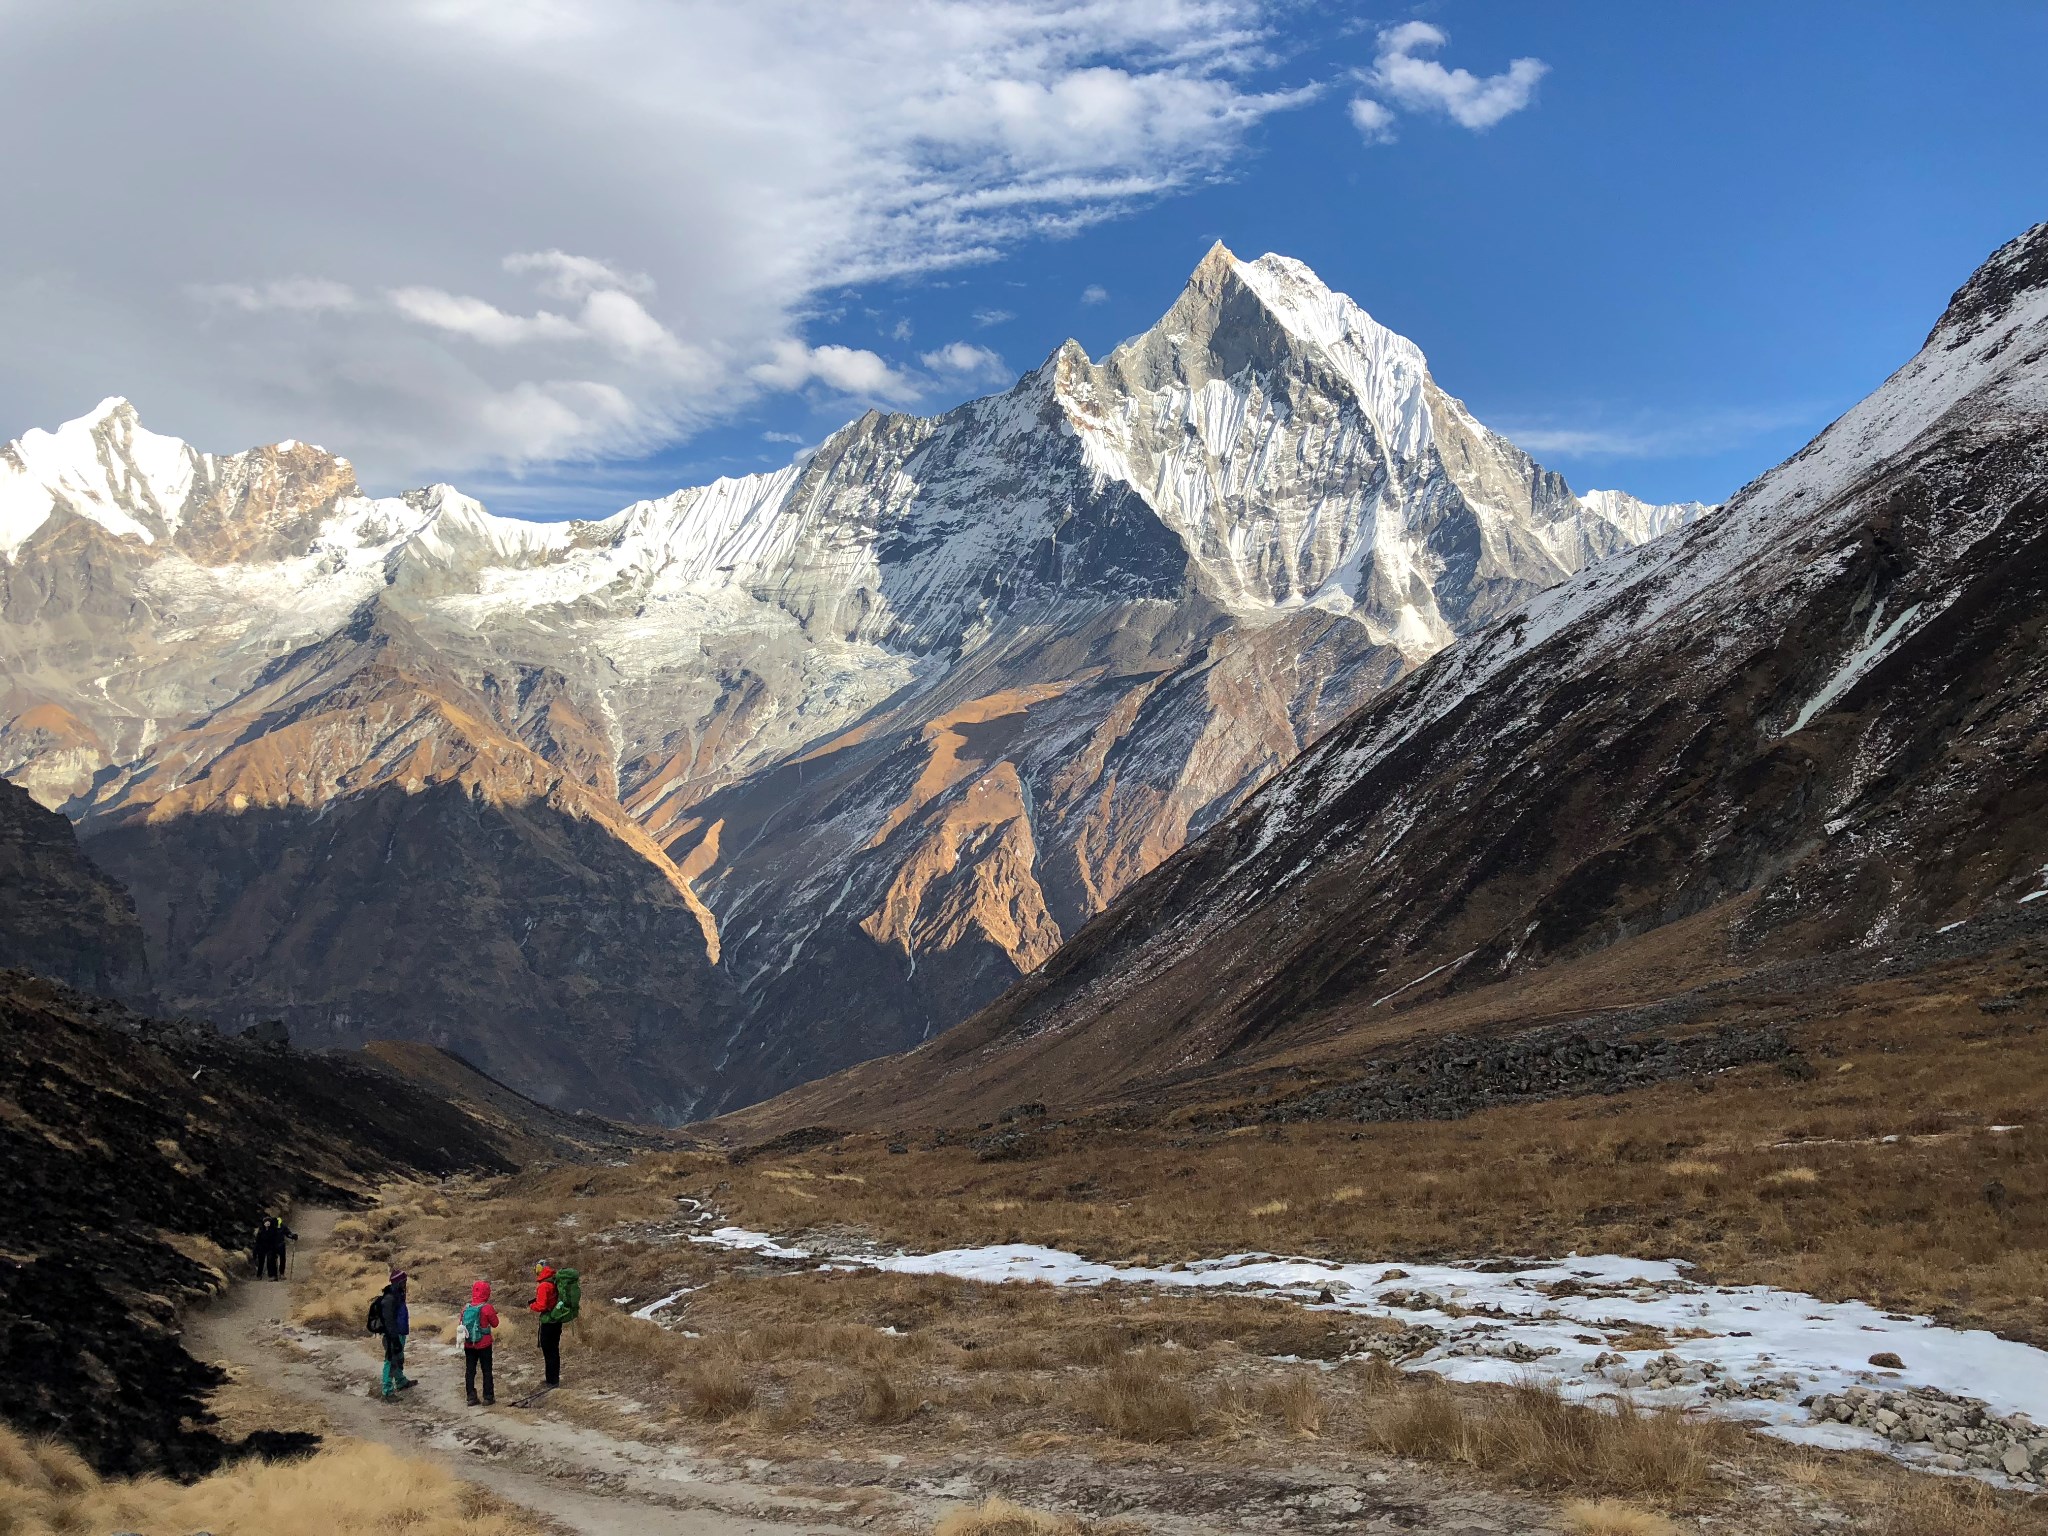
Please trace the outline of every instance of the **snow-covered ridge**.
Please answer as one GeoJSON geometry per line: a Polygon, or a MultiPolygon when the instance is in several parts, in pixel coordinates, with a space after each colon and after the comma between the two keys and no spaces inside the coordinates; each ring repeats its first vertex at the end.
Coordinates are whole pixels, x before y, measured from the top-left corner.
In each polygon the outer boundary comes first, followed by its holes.
{"type": "Polygon", "coordinates": [[[10,556],[41,527],[59,504],[67,505],[117,534],[151,543],[175,533],[205,457],[181,441],[144,430],[127,400],[111,396],[86,414],[49,431],[34,429],[0,450],[0,555],[10,556]]]}
{"type": "MultiPolygon", "coordinates": [[[[1713,517],[1683,528],[1677,547],[1642,544],[1533,596],[1512,622],[1473,637],[1411,686],[1398,709],[1384,711],[1372,731],[1355,737],[1333,732],[1238,813],[1259,823],[1249,862],[1295,828],[1309,825],[1399,747],[1472,698],[1485,696],[1527,653],[1562,635],[1570,646],[1550,663],[1552,671],[1584,670],[1640,647],[1659,630],[1690,633],[1703,650],[1748,643],[1749,637],[1732,632],[1715,606],[1741,592],[1774,564],[1798,565],[1784,550],[1801,534],[1813,543],[1828,531],[1852,527],[1874,509],[1844,491],[1865,486],[1947,431],[1966,429],[1957,414],[1966,411],[2008,433],[2048,418],[2048,225],[2041,225],[2002,248],[1986,268],[2033,274],[2033,286],[1998,292],[2000,308],[1987,318],[1981,303],[1970,311],[1978,330],[1960,342],[1946,321],[1918,353],[1804,448],[1745,488],[1713,517]]],[[[1931,622],[1956,592],[1897,614],[1873,613],[1862,641],[1845,648],[1829,688],[1783,724],[1796,730],[1916,626],[1931,622]]],[[[1602,518],[1623,517],[1654,538],[1671,509],[1634,510],[1614,492],[1592,492],[1578,499],[1602,518]]],[[[1958,522],[1949,556],[1996,526],[2000,508],[1990,504],[1958,522]]]]}
{"type": "Polygon", "coordinates": [[[1232,261],[1234,273],[1259,296],[1277,320],[1298,338],[1318,348],[1340,372],[1389,449],[1403,459],[1418,460],[1432,444],[1431,421],[1424,393],[1429,367],[1417,344],[1380,324],[1352,299],[1327,287],[1305,263],[1270,252],[1252,262],[1232,261]]]}
{"type": "MultiPolygon", "coordinates": [[[[1421,552],[1443,467],[1435,458],[1428,369],[1420,349],[1326,286],[1304,264],[1274,254],[1243,263],[1218,247],[1196,276],[1229,274],[1342,383],[1347,397],[1317,408],[1314,421],[1249,370],[1217,377],[1207,340],[1168,331],[1197,288],[1157,328],[1124,347],[1176,351],[1186,383],[1141,395],[1118,380],[1116,356],[1098,368],[1071,342],[1012,390],[913,426],[900,446],[870,443],[860,421],[831,440],[863,451],[835,459],[683,489],[593,522],[553,524],[499,516],[445,484],[387,499],[344,495],[310,542],[330,553],[308,565],[301,549],[277,560],[265,587],[359,566],[370,548],[468,606],[571,604],[626,584],[680,595],[834,585],[804,610],[870,610],[883,585],[876,544],[892,532],[922,551],[923,576],[890,585],[887,602],[959,603],[963,592],[1058,532],[1060,497],[1026,509],[1058,467],[1060,414],[1096,477],[1132,488],[1186,547],[1197,579],[1234,610],[1252,614],[1314,604],[1355,614],[1419,656],[1448,644],[1457,629],[1428,597],[1434,563],[1421,552]],[[1395,595],[1383,603],[1366,595],[1372,585],[1395,595]]],[[[59,508],[171,555],[197,503],[265,456],[312,455],[345,475],[348,462],[291,441],[222,459],[143,429],[128,402],[114,398],[52,432],[35,430],[0,451],[0,558],[12,558],[59,508]]],[[[1556,579],[1615,541],[1631,543],[1697,516],[1697,507],[1651,508],[1619,492],[1602,492],[1537,519],[1556,579]]],[[[930,616],[903,614],[913,629],[930,616]]]]}

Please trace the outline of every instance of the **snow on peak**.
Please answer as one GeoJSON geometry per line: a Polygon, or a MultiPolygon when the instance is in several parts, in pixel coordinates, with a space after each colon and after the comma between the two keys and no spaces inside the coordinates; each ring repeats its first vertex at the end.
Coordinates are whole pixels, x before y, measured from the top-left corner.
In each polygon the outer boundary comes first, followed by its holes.
{"type": "Polygon", "coordinates": [[[142,429],[133,406],[123,397],[107,397],[89,413],[62,423],[54,432],[34,428],[0,450],[0,555],[11,556],[61,507],[93,520],[118,537],[135,537],[149,544],[176,532],[202,457],[182,441],[142,429]]]}
{"type": "Polygon", "coordinates": [[[1652,504],[1621,490],[1588,490],[1578,495],[1577,500],[1589,513],[1626,534],[1631,543],[1645,543],[1701,518],[1715,510],[1714,506],[1698,502],[1652,504]]]}
{"type": "Polygon", "coordinates": [[[125,417],[132,422],[139,421],[139,416],[131,402],[123,396],[111,396],[103,399],[89,413],[64,424],[61,428],[83,425],[89,428],[98,426],[112,418],[125,417]]]}
{"type": "Polygon", "coordinates": [[[1430,417],[1424,393],[1429,371],[1423,353],[1414,342],[1378,322],[1351,298],[1328,287],[1304,262],[1270,252],[1251,262],[1234,261],[1232,270],[1289,333],[1319,350],[1338,370],[1390,448],[1404,459],[1419,459],[1432,442],[1430,417]]]}

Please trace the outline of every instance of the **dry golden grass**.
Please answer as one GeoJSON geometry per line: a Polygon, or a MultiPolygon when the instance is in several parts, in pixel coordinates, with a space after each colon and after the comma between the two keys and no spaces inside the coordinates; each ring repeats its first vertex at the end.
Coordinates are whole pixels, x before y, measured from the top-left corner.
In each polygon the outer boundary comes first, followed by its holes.
{"type": "Polygon", "coordinates": [[[918,1414],[923,1400],[914,1392],[909,1390],[892,1374],[882,1371],[873,1371],[868,1374],[862,1385],[859,1413],[862,1422],[873,1425],[898,1425],[918,1414]]]}
{"type": "Polygon", "coordinates": [[[1281,1423],[1292,1434],[1306,1438],[1317,1438],[1322,1430],[1325,1402],[1324,1394],[1315,1376],[1307,1372],[1296,1371],[1259,1389],[1256,1400],[1258,1410],[1281,1423]]]}
{"type": "Polygon", "coordinates": [[[363,1443],[341,1443],[303,1460],[245,1464],[185,1486],[159,1478],[102,1480],[70,1449],[49,1441],[32,1441],[0,1425],[0,1536],[83,1536],[113,1531],[210,1532],[218,1536],[361,1536],[403,1530],[410,1536],[534,1536],[537,1527],[472,1484],[463,1483],[429,1464],[363,1443]]]}
{"type": "Polygon", "coordinates": [[[1752,1009],[1757,1023],[1782,1023],[1816,1072],[1796,1077],[1772,1064],[1617,1094],[1501,1107],[1462,1120],[1379,1124],[1319,1123],[1201,1130],[1196,1113],[1147,1131],[1070,1125],[1042,1136],[1040,1156],[983,1164],[967,1137],[911,1137],[908,1157],[886,1152],[902,1135],[861,1134],[811,1152],[729,1168],[714,1154],[670,1156],[671,1192],[712,1198],[734,1222],[789,1233],[828,1219],[913,1248],[1033,1240],[1112,1260],[1147,1254],[1156,1263],[1262,1248],[1356,1261],[1611,1251],[1686,1258],[1720,1281],[1766,1284],[1918,1311],[2048,1344],[2039,1276],[2048,1264],[2048,1033],[2034,1013],[1980,1014],[1976,999],[2032,983],[2017,959],[1960,982],[1915,977],[1752,1009]],[[824,1205],[787,1198],[792,1182],[765,1175],[798,1167],[867,1179],[867,1184],[827,1183],[824,1205]]]}
{"type": "MultiPolygon", "coordinates": [[[[744,1456],[803,1457],[843,1452],[1033,1455],[1048,1446],[1111,1463],[1195,1454],[1221,1465],[1328,1468],[1333,1477],[1355,1475],[1359,1448],[1431,1462],[1446,1474],[1557,1497],[1635,1498],[1726,1521],[1739,1508],[1744,1530],[1789,1536],[1801,1517],[1748,1520],[1747,1489],[1792,1478],[1806,1453],[1756,1441],[1734,1427],[1624,1407],[1618,1414],[1562,1402],[1546,1389],[1453,1388],[1360,1352],[1393,1325],[1310,1310],[1270,1296],[1113,1285],[1095,1289],[981,1284],[940,1276],[796,1269],[778,1274],[756,1257],[690,1245],[668,1211],[678,1193],[729,1198],[747,1174],[717,1159],[666,1154],[626,1168],[540,1170],[484,1185],[402,1189],[348,1241],[357,1262],[405,1261],[421,1296],[466,1288],[471,1277],[537,1252],[586,1270],[585,1312],[564,1341],[571,1391],[554,1400],[558,1412],[578,1413],[577,1383],[597,1380],[645,1409],[606,1408],[605,1431],[666,1441],[679,1435],[744,1456]],[[694,1286],[652,1322],[610,1297],[662,1297],[694,1286]],[[1321,1371],[1275,1356],[1341,1362],[1321,1371]]],[[[1925,1480],[1860,1458],[1825,1457],[1827,1502],[1856,1516],[1844,1529],[1879,1531],[1917,1507],[1894,1489],[1925,1480]]],[[[2013,1512],[2010,1500],[1955,1528],[1965,1536],[2010,1536],[2044,1527],[2013,1512]]],[[[851,1201],[890,1197],[884,1164],[862,1186],[821,1176],[809,1182],[851,1201]]],[[[1666,1337],[1647,1332],[1622,1342],[1661,1349],[1666,1337]]],[[[1897,1536],[1922,1536],[1938,1526],[1898,1526],[1897,1536]]]]}
{"type": "Polygon", "coordinates": [[[2037,1536],[2043,1527],[2043,1517],[2028,1508],[1999,1497],[1981,1483],[1923,1478],[1901,1479],[1890,1497],[1871,1512],[1870,1536],[2037,1536]]]}
{"type": "MultiPolygon", "coordinates": [[[[487,1183],[401,1190],[347,1234],[333,1279],[351,1332],[387,1261],[407,1264],[419,1303],[457,1302],[478,1273],[496,1280],[509,1318],[532,1258],[575,1264],[587,1274],[584,1317],[565,1341],[570,1380],[595,1379],[646,1406],[655,1438],[684,1434],[749,1455],[810,1455],[851,1447],[916,1457],[932,1445],[1023,1454],[1045,1444],[1113,1461],[1199,1454],[1235,1464],[1351,1466],[1360,1446],[1431,1462],[1447,1473],[1564,1497],[1641,1501],[1771,1535],[1802,1528],[1798,1512],[1751,1521],[1745,1501],[1757,1487],[1793,1487],[1806,1454],[1674,1414],[1574,1406],[1543,1390],[1454,1389],[1357,1355],[1381,1326],[1257,1296],[1113,1286],[1088,1290],[867,1272],[776,1272],[774,1262],[689,1244],[688,1198],[729,1221],[780,1234],[861,1232],[914,1249],[1028,1240],[1155,1266],[1254,1248],[1356,1261],[1613,1251],[1691,1258],[1713,1279],[1766,1283],[1920,1309],[2048,1341],[2036,1298],[2048,1252],[2048,1033],[1977,1012],[1970,997],[1914,997],[1897,985],[1791,1025],[1815,1074],[1762,1067],[1617,1095],[1496,1109],[1455,1123],[1258,1125],[1216,1132],[1189,1121],[1134,1132],[1073,1124],[1041,1135],[1035,1156],[984,1164],[967,1138],[854,1136],[808,1152],[733,1162],[709,1148],[648,1154],[623,1167],[550,1167],[487,1183]],[[630,1306],[692,1286],[656,1323],[630,1318],[630,1306]],[[1346,1362],[1316,1372],[1271,1357],[1346,1362]],[[1988,1123],[2045,1128],[1994,1136],[1988,1123]],[[1827,1070],[1853,1054],[1858,1072],[1827,1070]]],[[[2009,1497],[1985,1502],[1869,1460],[1833,1456],[1813,1494],[1860,1532],[1999,1536],[2048,1526],[2009,1497]]],[[[1622,1338],[1624,1348],[1663,1349],[1680,1333],[1622,1338]]]]}
{"type": "Polygon", "coordinates": [[[1820,1175],[1817,1169],[1803,1165],[1783,1168],[1771,1171],[1762,1177],[1765,1184],[1781,1186],[1796,1185],[1814,1185],[1820,1183],[1820,1175]]]}
{"type": "Polygon", "coordinates": [[[1204,1430],[1204,1409],[1195,1391],[1169,1374],[1155,1352],[1146,1352],[1093,1373],[1078,1384],[1073,1397],[1084,1419],[1120,1438],[1146,1444],[1160,1444],[1197,1437],[1204,1430]]]}
{"type": "Polygon", "coordinates": [[[1680,1536],[1680,1528],[1671,1520],[1657,1513],[1615,1500],[1600,1499],[1591,1501],[1573,1500],[1564,1506],[1561,1513],[1567,1528],[1577,1536],[1680,1536]]]}
{"type": "Polygon", "coordinates": [[[710,1422],[722,1422],[752,1410],[759,1399],[759,1390],[741,1360],[730,1354],[712,1353],[698,1359],[680,1373],[678,1379],[684,1403],[693,1417],[710,1422]]]}
{"type": "Polygon", "coordinates": [[[1423,1377],[1397,1396],[1373,1425],[1370,1437],[1382,1450],[1417,1459],[1466,1465],[1519,1486],[1690,1498],[1707,1484],[1715,1452],[1728,1450],[1742,1439],[1742,1432],[1717,1421],[1692,1419],[1675,1410],[1641,1410],[1625,1399],[1612,1410],[1565,1401],[1551,1384],[1531,1382],[1483,1395],[1455,1394],[1439,1378],[1423,1377]]]}

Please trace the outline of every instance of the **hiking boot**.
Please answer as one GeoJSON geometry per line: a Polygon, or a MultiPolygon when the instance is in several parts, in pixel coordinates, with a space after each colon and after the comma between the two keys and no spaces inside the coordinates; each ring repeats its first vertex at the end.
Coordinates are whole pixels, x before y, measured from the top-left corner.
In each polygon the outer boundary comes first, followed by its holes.
{"type": "Polygon", "coordinates": [[[471,1406],[477,1406],[481,1405],[482,1401],[474,1390],[467,1392],[467,1403],[471,1406]]]}
{"type": "Polygon", "coordinates": [[[487,1395],[482,1398],[482,1404],[485,1406],[495,1406],[495,1399],[494,1395],[487,1395]]]}
{"type": "Polygon", "coordinates": [[[418,1383],[412,1379],[402,1379],[397,1386],[397,1390],[401,1392],[414,1388],[418,1383]]]}

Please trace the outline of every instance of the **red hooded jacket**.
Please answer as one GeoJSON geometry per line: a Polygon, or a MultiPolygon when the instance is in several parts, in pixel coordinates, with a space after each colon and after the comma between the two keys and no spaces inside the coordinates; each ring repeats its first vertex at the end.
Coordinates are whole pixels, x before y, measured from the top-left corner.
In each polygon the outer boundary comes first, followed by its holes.
{"type": "Polygon", "coordinates": [[[478,1280],[472,1286],[471,1305],[478,1309],[479,1337],[473,1342],[469,1341],[465,1332],[464,1345],[465,1349],[486,1350],[493,1347],[493,1330],[501,1324],[499,1314],[491,1302],[491,1287],[488,1281],[478,1280]]]}
{"type": "Polygon", "coordinates": [[[552,1278],[556,1271],[551,1267],[543,1266],[536,1271],[536,1296],[527,1309],[538,1314],[545,1314],[557,1304],[558,1290],[552,1278]]]}

